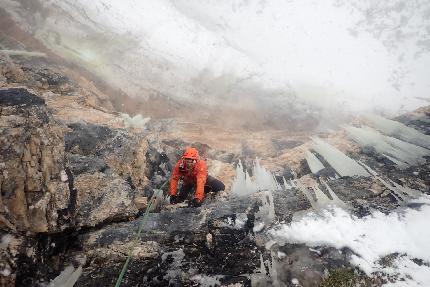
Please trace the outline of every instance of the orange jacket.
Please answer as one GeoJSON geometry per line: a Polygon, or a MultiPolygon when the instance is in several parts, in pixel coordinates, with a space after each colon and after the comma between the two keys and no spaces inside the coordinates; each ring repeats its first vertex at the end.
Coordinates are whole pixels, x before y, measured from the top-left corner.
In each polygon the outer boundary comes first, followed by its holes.
{"type": "Polygon", "coordinates": [[[204,188],[208,175],[206,162],[204,160],[198,159],[193,170],[191,172],[180,167],[184,166],[183,159],[180,159],[176,165],[172,173],[170,184],[170,195],[177,195],[178,184],[179,180],[183,180],[183,184],[188,185],[196,185],[195,198],[200,200],[204,200],[204,188]]]}

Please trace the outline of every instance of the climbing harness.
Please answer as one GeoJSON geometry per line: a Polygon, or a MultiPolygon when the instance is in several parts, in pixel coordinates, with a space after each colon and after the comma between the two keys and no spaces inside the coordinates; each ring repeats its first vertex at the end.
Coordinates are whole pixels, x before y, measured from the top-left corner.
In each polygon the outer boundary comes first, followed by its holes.
{"type": "Polygon", "coordinates": [[[132,254],[137,244],[140,239],[140,236],[143,230],[144,225],[146,221],[147,217],[149,213],[152,209],[152,207],[157,200],[160,195],[162,196],[163,192],[162,190],[165,185],[168,181],[167,181],[158,189],[154,189],[154,192],[149,202],[145,212],[140,222],[138,231],[132,243],[132,245],[128,253],[126,261],[124,264],[120,274],[116,282],[115,287],[119,287],[121,283],[125,273],[127,270],[129,263],[131,260],[132,254]]]}

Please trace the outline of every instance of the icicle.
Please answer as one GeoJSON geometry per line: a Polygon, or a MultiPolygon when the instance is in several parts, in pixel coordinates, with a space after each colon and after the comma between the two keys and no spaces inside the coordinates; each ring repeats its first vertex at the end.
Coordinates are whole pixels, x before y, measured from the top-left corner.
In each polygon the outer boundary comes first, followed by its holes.
{"type": "Polygon", "coordinates": [[[75,269],[73,266],[68,266],[55,278],[50,282],[49,287],[73,287],[81,275],[82,273],[82,265],[75,269]]]}
{"type": "Polygon", "coordinates": [[[362,146],[373,146],[377,152],[385,156],[395,163],[401,168],[407,167],[409,165],[418,165],[423,163],[426,161],[424,157],[430,155],[430,150],[392,137],[383,135],[374,129],[368,127],[358,128],[350,126],[346,126],[345,129],[354,141],[355,141],[362,146]]]}
{"type": "Polygon", "coordinates": [[[403,201],[407,201],[408,200],[408,196],[405,193],[404,194],[402,189],[398,188],[395,186],[393,186],[378,176],[374,177],[379,180],[382,184],[390,190],[398,197],[403,201]]]}
{"type": "Polygon", "coordinates": [[[276,190],[280,189],[279,185],[273,175],[263,167],[260,164],[258,159],[258,157],[254,163],[254,168],[253,173],[255,177],[255,183],[257,187],[258,190],[262,190],[266,189],[271,190],[276,190]]]}
{"type": "Polygon", "coordinates": [[[312,188],[315,194],[317,201],[318,206],[320,207],[324,207],[329,205],[332,203],[331,201],[323,192],[318,186],[313,186],[312,188]]]}
{"type": "Polygon", "coordinates": [[[265,267],[263,257],[261,253],[260,256],[260,275],[261,273],[264,277],[266,274],[266,269],[265,267]]]}
{"type": "Polygon", "coordinates": [[[390,179],[389,181],[393,184],[394,188],[395,188],[400,191],[408,195],[413,198],[418,198],[423,194],[418,191],[413,189],[412,189],[408,187],[404,187],[399,184],[395,182],[390,179]]]}
{"type": "Polygon", "coordinates": [[[324,166],[314,154],[307,150],[305,158],[310,169],[313,174],[315,174],[324,169],[324,166]]]}
{"type": "Polygon", "coordinates": [[[331,197],[333,202],[336,206],[344,208],[348,208],[348,205],[340,199],[338,197],[335,193],[326,182],[322,179],[321,180],[321,181],[324,185],[328,191],[331,197]]]}
{"type": "Polygon", "coordinates": [[[324,157],[327,162],[334,168],[339,175],[344,176],[371,176],[368,172],[354,160],[347,156],[339,150],[329,144],[318,138],[314,137],[312,138],[315,143],[314,150],[324,157]]]}
{"type": "Polygon", "coordinates": [[[285,190],[289,190],[293,187],[292,186],[288,184],[285,178],[286,177],[283,177],[283,182],[284,188],[285,190]]]}
{"type": "Polygon", "coordinates": [[[370,115],[366,115],[366,118],[372,126],[386,135],[397,138],[406,142],[425,148],[430,149],[430,136],[422,133],[399,122],[391,120],[375,115],[368,114],[370,115]]]}
{"type": "Polygon", "coordinates": [[[271,251],[271,260],[272,261],[268,262],[269,274],[271,278],[272,283],[272,287],[273,286],[277,287],[281,285],[280,284],[278,278],[278,272],[277,274],[278,267],[278,263],[276,257],[276,255],[274,251],[271,251]]]}
{"type": "Polygon", "coordinates": [[[312,207],[314,210],[318,210],[319,208],[319,207],[315,201],[307,188],[302,183],[298,182],[297,181],[297,186],[299,190],[303,193],[310,203],[312,207]]]}
{"type": "Polygon", "coordinates": [[[236,167],[236,176],[233,182],[231,192],[232,195],[241,196],[246,196],[255,192],[257,189],[255,185],[251,180],[250,176],[249,176],[248,172],[244,171],[244,169],[242,164],[240,160],[236,167]]]}
{"type": "Polygon", "coordinates": [[[253,170],[254,177],[252,179],[249,175],[247,171],[245,171],[240,160],[236,168],[236,176],[232,185],[232,195],[242,196],[246,196],[255,193],[256,191],[269,190],[271,191],[280,189],[280,186],[277,182],[275,178],[269,171],[262,167],[257,159],[254,163],[253,170]]]}
{"type": "Polygon", "coordinates": [[[362,161],[358,160],[358,163],[364,167],[370,174],[374,176],[378,175],[376,171],[374,171],[374,170],[364,163],[362,161]]]}

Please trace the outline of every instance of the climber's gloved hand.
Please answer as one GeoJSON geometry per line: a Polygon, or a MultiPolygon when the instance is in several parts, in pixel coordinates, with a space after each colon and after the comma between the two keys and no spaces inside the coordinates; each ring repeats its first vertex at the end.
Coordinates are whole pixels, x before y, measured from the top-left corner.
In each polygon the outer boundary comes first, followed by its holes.
{"type": "Polygon", "coordinates": [[[170,202],[171,204],[175,204],[179,202],[178,196],[176,195],[170,195],[170,202]]]}
{"type": "Polygon", "coordinates": [[[195,198],[190,202],[190,206],[195,207],[200,207],[202,205],[202,201],[197,198],[195,198]]]}

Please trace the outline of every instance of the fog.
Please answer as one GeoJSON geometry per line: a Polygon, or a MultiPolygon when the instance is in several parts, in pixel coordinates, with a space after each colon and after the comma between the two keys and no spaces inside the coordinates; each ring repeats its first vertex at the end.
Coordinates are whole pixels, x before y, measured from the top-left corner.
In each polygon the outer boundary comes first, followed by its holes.
{"type": "Polygon", "coordinates": [[[429,103],[430,85],[429,71],[430,63],[430,1],[344,1],[340,0],[320,1],[280,1],[215,1],[179,0],[169,1],[105,0],[83,1],[23,1],[1,0],[2,7],[7,8],[22,25],[55,52],[82,65],[134,97],[162,96],[180,101],[193,102],[209,106],[230,105],[265,105],[285,108],[302,105],[331,112],[340,110],[356,112],[377,111],[389,114],[410,110],[429,103]]]}

